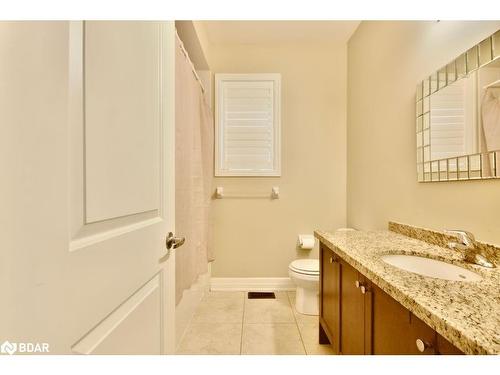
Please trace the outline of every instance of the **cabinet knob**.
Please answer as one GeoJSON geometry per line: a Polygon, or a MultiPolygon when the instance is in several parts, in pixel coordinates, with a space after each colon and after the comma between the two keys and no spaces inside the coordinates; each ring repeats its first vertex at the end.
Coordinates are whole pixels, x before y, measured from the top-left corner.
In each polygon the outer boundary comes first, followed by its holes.
{"type": "Polygon", "coordinates": [[[421,339],[417,339],[416,341],[416,345],[419,352],[423,352],[427,349],[431,347],[431,345],[430,344],[426,342],[421,339]]]}
{"type": "Polygon", "coordinates": [[[367,290],[365,286],[363,285],[361,285],[360,289],[362,294],[365,294],[367,290]]]}
{"type": "Polygon", "coordinates": [[[362,283],[358,280],[356,280],[355,283],[356,288],[360,288],[361,284],[362,283]]]}
{"type": "Polygon", "coordinates": [[[334,262],[334,258],[332,257],[330,257],[329,260],[330,263],[333,263],[334,262]]]}

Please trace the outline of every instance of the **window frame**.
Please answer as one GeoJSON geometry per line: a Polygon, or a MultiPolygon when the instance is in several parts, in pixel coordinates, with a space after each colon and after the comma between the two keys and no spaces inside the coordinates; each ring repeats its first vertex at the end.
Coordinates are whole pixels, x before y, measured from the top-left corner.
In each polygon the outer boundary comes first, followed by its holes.
{"type": "Polygon", "coordinates": [[[237,74],[224,74],[215,74],[215,149],[215,164],[214,173],[216,177],[225,177],[229,176],[236,177],[281,177],[281,74],[277,73],[259,73],[237,74]],[[243,171],[237,170],[223,169],[222,161],[224,157],[224,150],[223,143],[221,138],[224,134],[224,125],[221,121],[220,114],[224,112],[221,107],[224,102],[222,86],[224,82],[237,82],[240,81],[247,81],[251,82],[260,81],[273,81],[273,131],[274,135],[273,154],[273,162],[274,168],[271,170],[260,170],[256,169],[243,171]]]}

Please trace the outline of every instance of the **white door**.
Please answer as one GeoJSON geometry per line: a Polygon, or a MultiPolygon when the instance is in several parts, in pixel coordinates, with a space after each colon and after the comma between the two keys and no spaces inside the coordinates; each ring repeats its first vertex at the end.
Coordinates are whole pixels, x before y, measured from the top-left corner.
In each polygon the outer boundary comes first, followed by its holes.
{"type": "Polygon", "coordinates": [[[23,347],[21,343],[48,343],[50,353],[115,354],[156,354],[173,352],[175,339],[175,252],[165,249],[166,234],[174,229],[174,22],[146,22],[95,21],[89,22],[0,22],[0,203],[0,285],[1,295],[0,322],[0,345],[8,340],[19,353],[23,347]]]}

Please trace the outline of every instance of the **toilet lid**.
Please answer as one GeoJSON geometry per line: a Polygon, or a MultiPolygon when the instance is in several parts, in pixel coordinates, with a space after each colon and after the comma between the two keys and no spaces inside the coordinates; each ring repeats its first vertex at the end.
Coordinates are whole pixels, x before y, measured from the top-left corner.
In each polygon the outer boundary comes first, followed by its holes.
{"type": "Polygon", "coordinates": [[[300,273],[309,274],[319,274],[319,260],[317,259],[299,259],[291,262],[289,267],[293,270],[300,273]]]}

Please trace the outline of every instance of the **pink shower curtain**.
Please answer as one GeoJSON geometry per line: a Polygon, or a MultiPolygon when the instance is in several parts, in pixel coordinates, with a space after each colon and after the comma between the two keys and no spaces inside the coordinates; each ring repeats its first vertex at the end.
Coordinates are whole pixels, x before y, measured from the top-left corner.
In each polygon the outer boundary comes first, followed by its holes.
{"type": "Polygon", "coordinates": [[[177,303],[181,300],[183,291],[189,288],[197,279],[199,275],[208,272],[208,262],[213,259],[209,226],[210,216],[210,205],[213,169],[213,118],[200,86],[195,77],[190,62],[184,54],[181,47],[181,42],[177,37],[175,62],[176,68],[175,97],[176,144],[175,148],[176,186],[176,235],[186,237],[186,243],[176,251],[176,299],[177,303]]]}

